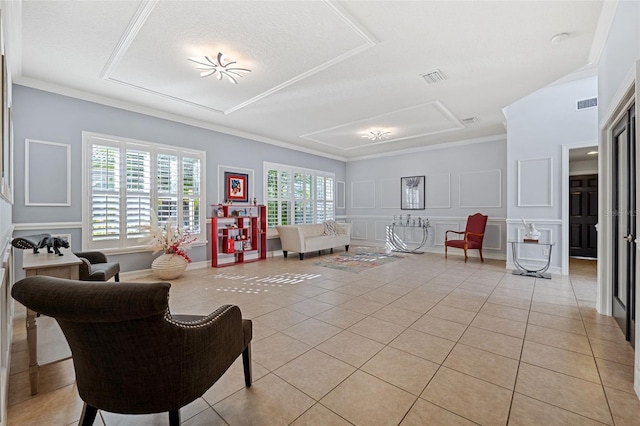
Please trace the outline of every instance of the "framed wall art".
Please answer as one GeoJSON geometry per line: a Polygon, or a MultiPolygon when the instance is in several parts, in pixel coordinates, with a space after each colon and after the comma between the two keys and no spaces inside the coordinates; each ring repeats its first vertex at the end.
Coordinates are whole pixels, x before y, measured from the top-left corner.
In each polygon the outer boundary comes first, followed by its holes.
{"type": "Polygon", "coordinates": [[[401,177],[401,210],[425,210],[425,176],[412,176],[410,177],[401,177]]]}
{"type": "Polygon", "coordinates": [[[224,176],[225,180],[225,201],[240,202],[249,202],[248,188],[249,180],[248,174],[228,172],[225,172],[224,176]]]}

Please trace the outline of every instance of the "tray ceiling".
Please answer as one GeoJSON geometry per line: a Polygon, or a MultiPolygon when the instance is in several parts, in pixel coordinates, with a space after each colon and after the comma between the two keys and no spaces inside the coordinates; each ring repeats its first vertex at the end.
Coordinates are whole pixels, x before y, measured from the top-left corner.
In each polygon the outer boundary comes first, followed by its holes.
{"type": "Polygon", "coordinates": [[[588,66],[597,57],[597,41],[602,39],[603,23],[599,23],[604,1],[481,1],[127,1],[53,1],[27,0],[10,3],[3,15],[13,29],[7,41],[15,83],[95,101],[245,137],[346,160],[445,143],[504,135],[502,109],[536,90],[588,66]],[[216,57],[219,51],[241,68],[251,69],[233,84],[214,75],[202,78],[191,58],[216,57]],[[429,85],[421,75],[439,69],[445,80],[429,85]],[[391,132],[386,139],[370,141],[361,134],[384,129],[391,132]],[[569,34],[562,43],[552,44],[551,38],[560,33],[569,34]],[[477,117],[475,123],[463,124],[462,119],[477,117]]]}

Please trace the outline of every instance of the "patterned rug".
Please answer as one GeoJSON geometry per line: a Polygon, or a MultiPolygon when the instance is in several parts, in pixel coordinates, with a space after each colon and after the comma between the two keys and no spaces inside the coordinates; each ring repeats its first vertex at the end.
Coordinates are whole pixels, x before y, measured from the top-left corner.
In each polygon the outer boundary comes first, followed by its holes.
{"type": "Polygon", "coordinates": [[[386,250],[369,247],[352,247],[350,252],[345,252],[335,255],[324,256],[316,261],[314,264],[320,266],[356,273],[392,262],[404,258],[404,256],[396,253],[387,252],[386,250]]]}

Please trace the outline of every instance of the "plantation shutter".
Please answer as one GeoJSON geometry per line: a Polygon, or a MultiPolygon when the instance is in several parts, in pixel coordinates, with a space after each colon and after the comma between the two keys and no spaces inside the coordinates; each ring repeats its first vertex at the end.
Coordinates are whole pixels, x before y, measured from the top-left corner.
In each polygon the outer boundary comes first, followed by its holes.
{"type": "Polygon", "coordinates": [[[200,203],[201,189],[201,184],[200,180],[201,172],[201,163],[199,158],[183,157],[182,162],[182,177],[183,181],[182,186],[182,214],[184,227],[191,234],[200,233],[201,213],[200,203]]]}
{"type": "Polygon", "coordinates": [[[93,145],[91,160],[92,165],[91,180],[91,236],[94,241],[119,239],[121,233],[120,228],[120,149],[116,147],[99,145],[93,145]]]}
{"type": "Polygon", "coordinates": [[[142,238],[144,234],[143,226],[147,226],[151,224],[151,170],[150,151],[133,150],[129,149],[126,154],[126,214],[125,218],[127,234],[127,238],[142,238]]]}

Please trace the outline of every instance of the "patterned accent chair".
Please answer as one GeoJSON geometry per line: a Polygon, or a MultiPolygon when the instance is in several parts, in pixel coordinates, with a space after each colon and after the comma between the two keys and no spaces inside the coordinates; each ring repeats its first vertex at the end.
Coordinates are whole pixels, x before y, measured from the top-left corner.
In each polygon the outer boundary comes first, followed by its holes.
{"type": "Polygon", "coordinates": [[[79,425],[93,425],[98,409],[121,414],[143,414],[169,412],[170,425],[180,425],[179,409],[200,397],[219,379],[238,357],[242,354],[246,387],[251,386],[250,344],[252,337],[252,321],[242,319],[240,309],[233,305],[225,305],[206,316],[172,316],[168,307],[170,283],[93,283],[42,276],[33,276],[18,281],[11,290],[14,299],[33,310],[56,319],[69,343],[73,357],[78,393],[84,403],[79,425]]]}
{"type": "Polygon", "coordinates": [[[467,251],[471,249],[475,249],[479,250],[480,260],[483,262],[482,248],[484,235],[488,216],[478,213],[468,216],[468,218],[465,231],[461,231],[447,230],[445,233],[445,258],[447,258],[447,251],[448,247],[452,247],[462,249],[464,250],[464,259],[466,264],[468,258],[467,251]],[[456,239],[448,240],[448,234],[450,233],[463,235],[463,239],[456,239]]]}

